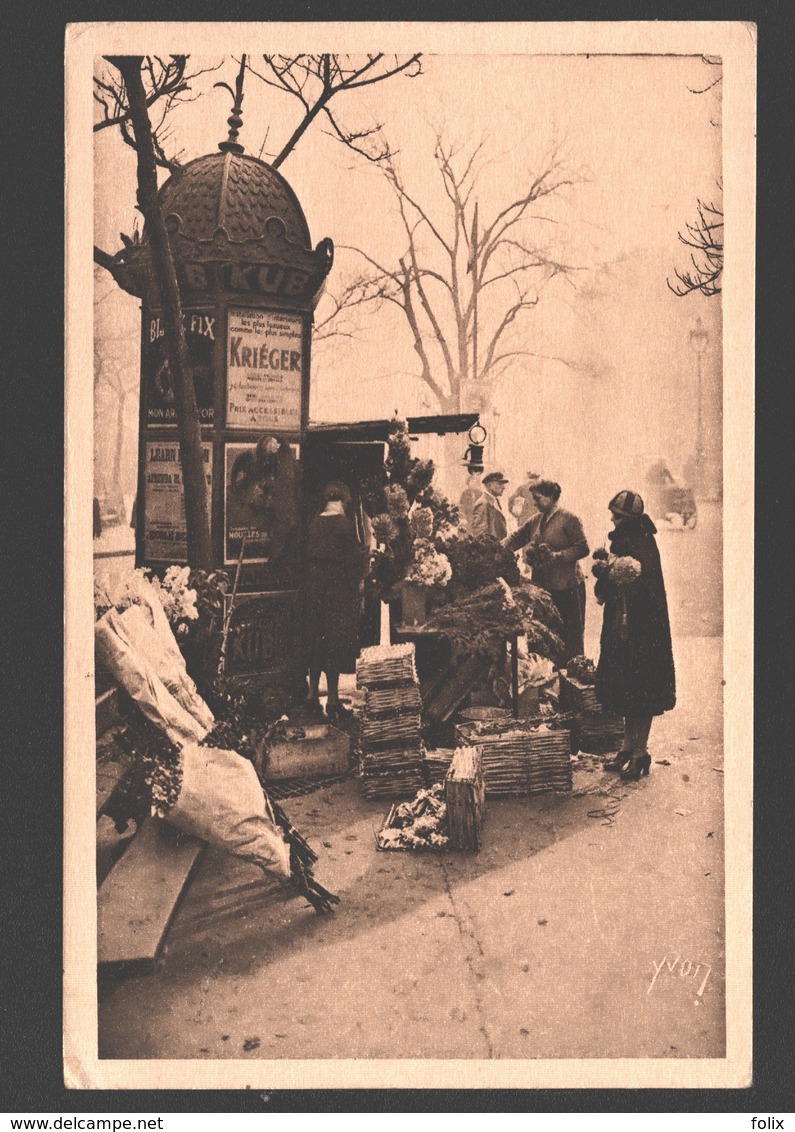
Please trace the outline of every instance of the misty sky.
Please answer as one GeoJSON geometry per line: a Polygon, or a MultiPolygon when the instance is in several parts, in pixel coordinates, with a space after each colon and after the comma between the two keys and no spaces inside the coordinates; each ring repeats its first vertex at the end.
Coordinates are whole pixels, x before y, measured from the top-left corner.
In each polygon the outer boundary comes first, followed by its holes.
{"type": "MultiPolygon", "coordinates": [[[[720,345],[720,300],[673,300],[664,283],[678,261],[677,233],[693,214],[696,197],[714,199],[721,172],[720,104],[715,92],[694,95],[720,72],[697,57],[432,55],[425,58],[422,78],[398,78],[339,100],[340,120],[356,127],[382,121],[406,183],[434,208],[444,203],[430,179],[434,131],[467,154],[475,143],[484,141],[477,196],[482,215],[516,196],[554,143],[578,183],[544,205],[545,223],[553,226],[562,255],[583,270],[641,253],[607,299],[610,321],[595,302],[587,315],[588,272],[576,276],[577,295],[569,284],[556,280],[516,333],[522,343],[544,342],[547,352],[596,359],[610,381],[597,396],[621,398],[629,413],[631,433],[644,426],[647,434],[629,444],[636,454],[656,447],[654,429],[668,429],[673,462],[681,463],[692,446],[692,361],[686,338],[696,312],[712,320],[713,344],[720,345]],[[649,364],[664,358],[671,391],[670,426],[647,410],[658,400],[658,380],[648,384],[649,364]]],[[[380,172],[313,127],[281,167],[304,207],[313,242],[330,235],[339,250],[328,286],[335,290],[359,264],[350,244],[387,258],[403,252],[393,199],[380,172]]],[[[355,339],[334,339],[315,348],[311,413],[314,419],[347,419],[436,410],[431,393],[414,378],[418,364],[399,310],[361,318],[355,339]],[[344,390],[345,412],[340,412],[340,387],[344,390]]],[[[543,361],[505,377],[495,400],[501,438],[493,456],[517,474],[525,467],[528,418],[555,420],[564,394],[581,403],[596,387],[572,384],[571,374],[543,361]]],[[[135,222],[135,157],[110,130],[96,135],[95,239],[98,245],[114,253],[135,222]]],[[[204,97],[175,111],[171,132],[183,162],[214,149],[225,136],[230,94],[211,85],[221,79],[233,85],[237,67],[232,57],[205,60],[221,67],[198,82],[204,97]]],[[[279,150],[298,120],[297,104],[247,75],[240,140],[248,153],[265,158],[279,150]]],[[[553,423],[533,440],[548,464],[561,454],[551,473],[579,477],[581,446],[570,435],[552,436],[553,423]]],[[[119,292],[102,317],[137,328],[137,302],[119,292]]],[[[616,444],[615,417],[599,405],[605,448],[616,444]]],[[[713,404],[719,409],[719,348],[712,357],[713,404]]]]}

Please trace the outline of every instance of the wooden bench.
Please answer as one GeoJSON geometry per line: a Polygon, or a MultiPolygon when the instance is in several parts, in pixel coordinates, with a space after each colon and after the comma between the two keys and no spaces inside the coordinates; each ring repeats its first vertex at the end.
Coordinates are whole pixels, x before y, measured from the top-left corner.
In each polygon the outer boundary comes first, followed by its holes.
{"type": "MultiPolygon", "coordinates": [[[[98,889],[98,961],[101,968],[134,965],[138,970],[150,967],[157,961],[180,900],[204,850],[204,843],[177,831],[161,819],[149,817],[143,822],[118,860],[104,878],[98,889]]],[[[120,717],[109,707],[114,698],[106,692],[97,701],[97,821],[102,816],[115,789],[129,764],[124,754],[115,743],[115,725],[120,717]],[[109,725],[100,730],[100,721],[109,725]]]]}
{"type": "Polygon", "coordinates": [[[203,852],[204,842],[180,833],[160,818],[151,817],[145,820],[123,855],[102,883],[98,892],[98,961],[100,965],[121,964],[150,965],[156,962],[183,892],[203,852]]]}

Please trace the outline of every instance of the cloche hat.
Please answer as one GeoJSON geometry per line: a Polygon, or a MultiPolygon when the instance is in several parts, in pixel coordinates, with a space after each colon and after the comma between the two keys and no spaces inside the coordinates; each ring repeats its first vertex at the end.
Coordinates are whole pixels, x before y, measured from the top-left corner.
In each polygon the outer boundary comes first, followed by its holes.
{"type": "Polygon", "coordinates": [[[608,505],[609,510],[625,516],[638,516],[644,513],[644,503],[642,498],[638,493],[628,490],[622,490],[613,497],[608,505]]]}

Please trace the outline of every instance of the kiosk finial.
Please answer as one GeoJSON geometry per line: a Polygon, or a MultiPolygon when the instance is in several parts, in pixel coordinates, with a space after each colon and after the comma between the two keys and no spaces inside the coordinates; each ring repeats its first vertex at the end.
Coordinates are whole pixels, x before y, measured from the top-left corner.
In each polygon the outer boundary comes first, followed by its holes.
{"type": "Polygon", "coordinates": [[[227,83],[221,82],[214,83],[214,87],[221,87],[229,91],[233,98],[232,114],[227,121],[230,128],[227,140],[219,143],[218,148],[223,152],[244,153],[244,146],[237,141],[239,131],[243,124],[241,114],[243,95],[243,83],[247,57],[244,53],[241,58],[240,70],[237,77],[234,91],[227,83]]]}

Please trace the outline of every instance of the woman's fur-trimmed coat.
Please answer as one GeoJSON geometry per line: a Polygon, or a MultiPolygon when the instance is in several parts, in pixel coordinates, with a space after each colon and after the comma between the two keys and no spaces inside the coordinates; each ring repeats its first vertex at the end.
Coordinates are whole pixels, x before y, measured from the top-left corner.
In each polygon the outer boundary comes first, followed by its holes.
{"type": "Polygon", "coordinates": [[[630,585],[620,588],[610,581],[609,575],[599,576],[595,588],[596,600],[605,605],[595,689],[597,698],[606,710],[622,715],[658,715],[673,708],[676,702],[675,675],[667,601],[658,548],[654,536],[657,528],[646,514],[625,519],[609,536],[612,555],[633,557],[641,564],[641,575],[630,585]]]}

